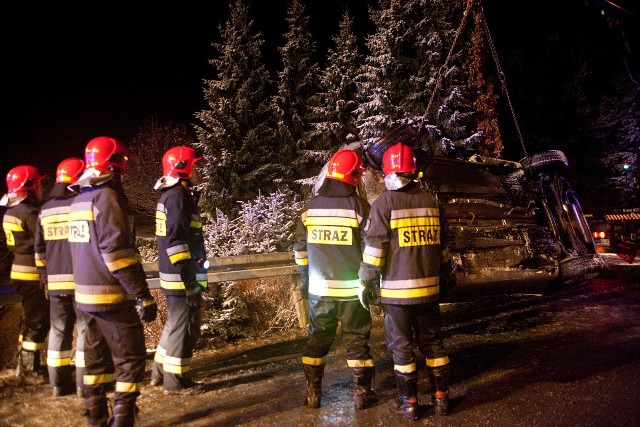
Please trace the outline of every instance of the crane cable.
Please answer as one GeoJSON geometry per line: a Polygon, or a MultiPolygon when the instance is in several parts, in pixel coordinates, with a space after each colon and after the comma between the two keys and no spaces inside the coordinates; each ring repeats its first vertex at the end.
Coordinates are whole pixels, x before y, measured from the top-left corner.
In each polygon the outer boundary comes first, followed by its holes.
{"type": "Polygon", "coordinates": [[[474,3],[478,1],[480,10],[480,15],[492,57],[496,67],[502,90],[507,100],[511,112],[518,137],[525,157],[528,156],[524,142],[517,119],[507,88],[505,75],[502,69],[489,29],[485,14],[481,2],[476,0],[467,0],[466,5],[461,22],[455,34],[454,39],[451,45],[444,63],[438,70],[436,74],[436,83],[426,109],[426,115],[428,116],[431,110],[432,104],[437,93],[441,86],[442,76],[447,70],[449,61],[457,44],[460,35],[466,24],[470,10],[474,3]]]}
{"type": "Polygon", "coordinates": [[[479,6],[480,10],[480,18],[482,22],[491,53],[493,58],[501,85],[501,89],[505,96],[509,106],[513,119],[516,131],[525,157],[528,156],[516,115],[507,88],[505,75],[500,63],[491,35],[486,17],[481,3],[479,6]]]}
{"type": "Polygon", "coordinates": [[[444,63],[438,70],[435,77],[436,83],[427,106],[426,111],[426,115],[428,116],[430,110],[435,97],[437,93],[441,86],[442,77],[448,67],[449,61],[453,54],[454,49],[457,44],[458,39],[463,30],[467,20],[470,9],[474,0],[467,0],[466,8],[465,8],[461,22],[455,34],[454,39],[451,45],[444,63]]]}

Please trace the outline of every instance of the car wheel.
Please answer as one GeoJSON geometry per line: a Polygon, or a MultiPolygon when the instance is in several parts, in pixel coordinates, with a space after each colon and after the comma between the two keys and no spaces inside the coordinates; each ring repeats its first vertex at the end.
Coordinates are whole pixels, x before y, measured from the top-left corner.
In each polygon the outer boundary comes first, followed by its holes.
{"type": "Polygon", "coordinates": [[[552,170],[566,170],[569,166],[566,155],[562,151],[556,150],[549,150],[535,154],[522,160],[521,163],[524,167],[533,171],[552,170]]]}

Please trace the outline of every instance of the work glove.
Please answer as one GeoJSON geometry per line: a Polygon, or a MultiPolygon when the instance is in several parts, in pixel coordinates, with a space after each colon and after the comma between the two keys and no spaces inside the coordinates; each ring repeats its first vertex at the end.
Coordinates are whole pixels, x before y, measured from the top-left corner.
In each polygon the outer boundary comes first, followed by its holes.
{"type": "Polygon", "coordinates": [[[361,304],[367,311],[370,311],[369,305],[380,305],[379,287],[375,283],[371,282],[364,282],[360,281],[358,288],[358,297],[361,304]]]}
{"type": "Polygon", "coordinates": [[[186,301],[188,306],[193,309],[201,306],[202,300],[202,288],[198,282],[191,286],[186,289],[186,301]]]}
{"type": "Polygon", "coordinates": [[[360,302],[365,309],[369,310],[370,305],[380,305],[380,291],[379,287],[380,277],[380,273],[378,269],[366,263],[362,262],[360,266],[358,274],[360,281],[358,289],[358,295],[360,302]]]}
{"type": "Polygon", "coordinates": [[[301,278],[300,289],[300,293],[303,300],[308,300],[309,298],[309,281],[308,266],[301,266],[303,265],[299,266],[299,270],[301,278]]]}
{"type": "Polygon", "coordinates": [[[142,321],[147,322],[151,322],[155,320],[157,315],[157,304],[155,298],[150,295],[136,298],[137,309],[139,317],[142,321]]]}

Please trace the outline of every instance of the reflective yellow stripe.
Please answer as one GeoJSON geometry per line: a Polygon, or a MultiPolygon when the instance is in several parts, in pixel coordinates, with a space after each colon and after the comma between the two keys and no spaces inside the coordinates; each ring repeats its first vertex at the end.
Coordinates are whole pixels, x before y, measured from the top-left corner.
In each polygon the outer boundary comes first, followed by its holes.
{"type": "Polygon", "coordinates": [[[24,231],[24,230],[20,224],[8,222],[4,222],[3,225],[3,229],[6,231],[16,232],[20,232],[24,231]]]}
{"type": "Polygon", "coordinates": [[[363,262],[364,262],[373,266],[379,267],[383,266],[385,262],[385,258],[383,257],[381,258],[372,256],[365,253],[363,255],[363,262]]]}
{"type": "Polygon", "coordinates": [[[338,281],[326,281],[316,280],[310,283],[309,288],[309,293],[315,295],[321,296],[342,297],[353,297],[357,296],[359,283],[359,279],[354,280],[338,281]]]}
{"type": "Polygon", "coordinates": [[[190,366],[179,366],[168,364],[165,362],[163,365],[164,372],[176,374],[183,374],[190,371],[191,370],[190,366]]]}
{"type": "Polygon", "coordinates": [[[191,358],[184,358],[170,357],[165,355],[164,359],[163,368],[165,372],[177,374],[182,374],[187,372],[191,370],[190,366],[191,362],[191,358]]]}
{"type": "Polygon", "coordinates": [[[326,364],[325,358],[324,357],[320,358],[314,358],[303,356],[301,359],[303,364],[317,366],[321,366],[326,364]]]}
{"type": "Polygon", "coordinates": [[[130,392],[131,393],[135,392],[139,392],[141,388],[141,383],[116,382],[115,392],[119,392],[124,393],[130,392]]]}
{"type": "Polygon", "coordinates": [[[78,211],[70,212],[69,215],[69,222],[76,221],[94,221],[94,217],[93,212],[92,210],[86,210],[82,211],[78,211]]]}
{"type": "Polygon", "coordinates": [[[357,367],[375,367],[375,363],[374,359],[367,359],[365,360],[347,360],[347,363],[348,367],[352,368],[357,367]]]}
{"type": "Polygon", "coordinates": [[[112,262],[107,262],[105,263],[110,272],[116,271],[134,264],[138,263],[138,261],[137,257],[133,256],[131,257],[127,257],[116,260],[112,262]]]}
{"type": "Polygon", "coordinates": [[[10,278],[15,280],[30,281],[39,281],[41,276],[37,273],[29,273],[23,272],[11,271],[10,276],[10,278]]]}
{"type": "Polygon", "coordinates": [[[83,377],[83,384],[87,385],[106,384],[114,382],[115,378],[113,373],[109,373],[111,374],[89,375],[85,374],[83,377]]]}
{"type": "Polygon", "coordinates": [[[127,294],[79,294],[76,290],[75,297],[77,303],[88,304],[113,304],[122,302],[133,298],[127,294]]]}
{"type": "Polygon", "coordinates": [[[439,292],[439,286],[433,286],[429,287],[426,287],[414,289],[387,289],[383,288],[380,290],[382,298],[391,298],[395,299],[410,298],[416,298],[437,295],[439,292]]]}
{"type": "Polygon", "coordinates": [[[67,223],[68,221],[69,214],[67,213],[60,213],[62,214],[57,214],[46,216],[47,217],[42,216],[41,219],[41,223],[44,227],[44,225],[48,225],[54,223],[67,223]]]}
{"type": "Polygon", "coordinates": [[[307,217],[306,221],[304,222],[305,226],[325,226],[330,225],[341,226],[354,227],[359,227],[359,224],[356,218],[334,217],[328,217],[307,217]]]}
{"type": "Polygon", "coordinates": [[[446,365],[450,363],[448,356],[438,358],[434,359],[426,359],[426,365],[429,367],[438,367],[446,365]]]}
{"type": "Polygon", "coordinates": [[[436,226],[440,224],[439,217],[416,217],[414,218],[408,218],[392,219],[390,222],[390,228],[394,229],[406,227],[425,226],[436,226]]]}
{"type": "Polygon", "coordinates": [[[46,260],[39,259],[35,259],[35,263],[36,267],[46,267],[46,260]]]}
{"type": "Polygon", "coordinates": [[[36,351],[41,349],[44,347],[44,343],[39,343],[28,341],[21,341],[21,348],[28,351],[36,351]]]}
{"type": "Polygon", "coordinates": [[[56,367],[69,366],[71,363],[71,359],[70,357],[66,358],[58,358],[60,359],[54,358],[49,358],[49,357],[45,360],[47,360],[47,365],[51,367],[56,367]]]}
{"type": "Polygon", "coordinates": [[[169,259],[172,264],[174,264],[180,261],[191,258],[190,252],[182,252],[170,256],[169,259]]]}
{"type": "Polygon", "coordinates": [[[177,282],[162,280],[161,278],[160,283],[161,288],[171,290],[182,290],[186,289],[184,283],[185,282],[177,282]]]}
{"type": "Polygon", "coordinates": [[[73,282],[50,282],[49,281],[48,286],[49,291],[56,290],[74,290],[75,288],[75,283],[73,282]]]}

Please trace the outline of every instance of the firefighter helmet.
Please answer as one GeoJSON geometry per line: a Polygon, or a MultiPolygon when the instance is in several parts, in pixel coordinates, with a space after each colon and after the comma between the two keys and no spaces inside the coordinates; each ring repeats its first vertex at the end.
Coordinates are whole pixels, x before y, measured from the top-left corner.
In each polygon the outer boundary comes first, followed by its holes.
{"type": "Polygon", "coordinates": [[[341,149],[334,154],[328,163],[326,178],[341,181],[353,186],[357,186],[360,179],[364,171],[364,166],[361,157],[354,151],[346,149],[341,149]]]}
{"type": "Polygon", "coordinates": [[[416,157],[414,151],[409,146],[402,143],[401,141],[386,150],[383,156],[383,175],[397,174],[399,173],[411,175],[415,174],[417,170],[416,157]]]}
{"type": "Polygon", "coordinates": [[[82,174],[84,169],[85,162],[81,159],[77,158],[69,158],[62,161],[58,166],[56,172],[56,183],[64,183],[71,184],[76,182],[82,174]]]}
{"type": "Polygon", "coordinates": [[[169,149],[165,153],[162,160],[163,172],[163,176],[168,177],[187,179],[191,178],[193,171],[193,165],[203,158],[199,157],[196,157],[196,152],[191,148],[184,146],[178,146],[169,149]]]}
{"type": "Polygon", "coordinates": [[[93,139],[88,142],[85,149],[85,154],[86,168],[108,173],[122,175],[126,172],[127,161],[132,153],[125,144],[114,138],[105,136],[101,136],[93,139]]]}
{"type": "Polygon", "coordinates": [[[36,167],[27,165],[13,167],[8,173],[6,179],[8,194],[17,195],[28,195],[37,193],[44,175],[41,175],[39,171],[36,167]]]}

